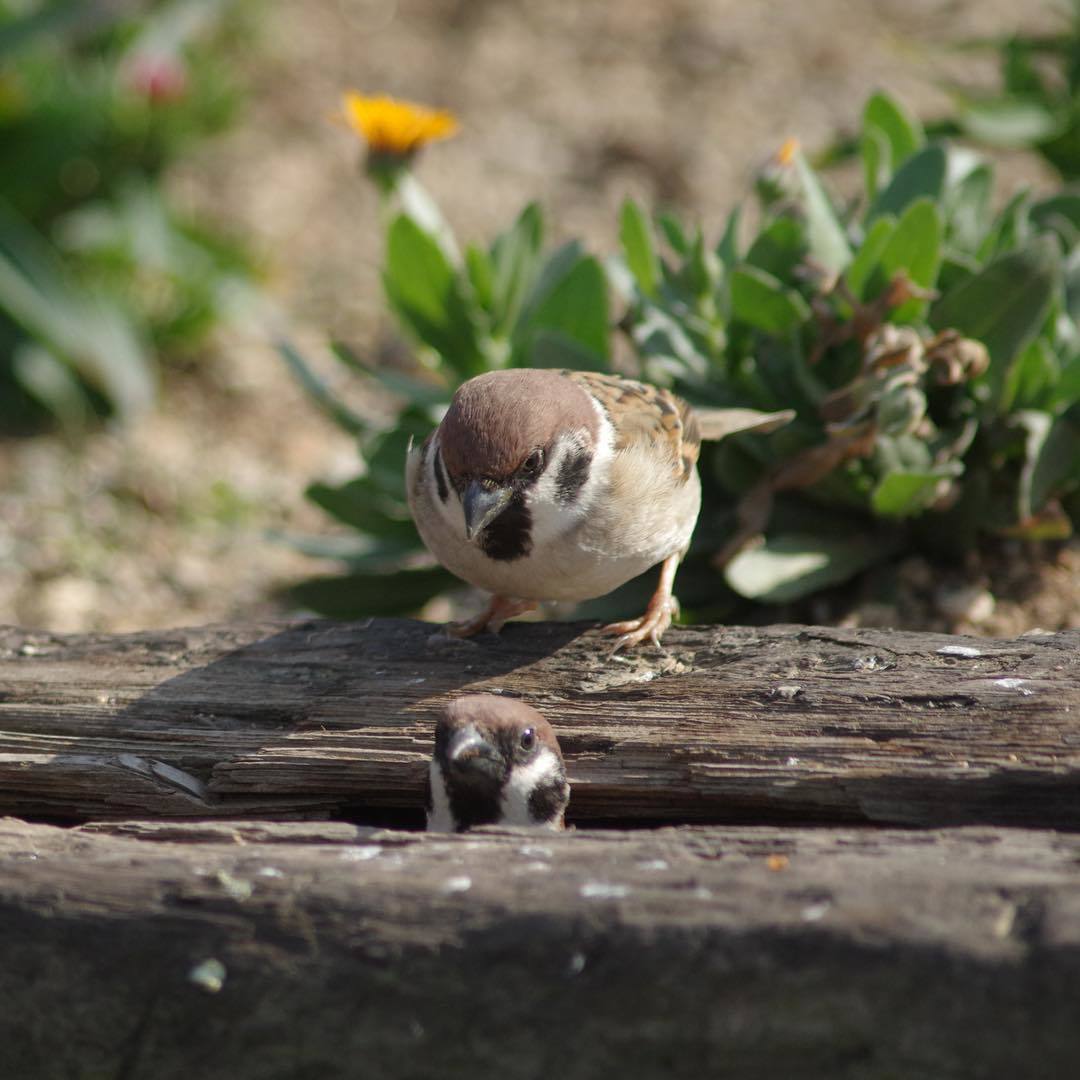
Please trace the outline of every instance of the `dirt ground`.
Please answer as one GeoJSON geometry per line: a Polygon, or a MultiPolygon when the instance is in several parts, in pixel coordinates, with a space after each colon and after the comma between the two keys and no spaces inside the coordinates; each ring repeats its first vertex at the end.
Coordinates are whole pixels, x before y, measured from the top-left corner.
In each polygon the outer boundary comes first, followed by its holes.
{"type": "MultiPolygon", "coordinates": [[[[925,117],[948,107],[944,81],[985,82],[993,76],[988,62],[944,48],[957,38],[1053,25],[1052,5],[1018,7],[1009,0],[811,0],[804,4],[688,0],[597,2],[494,0],[308,0],[303,4],[267,4],[261,34],[241,63],[252,101],[242,125],[189,160],[170,180],[181,200],[251,234],[270,271],[269,291],[308,342],[327,332],[369,350],[388,331],[378,284],[379,243],[373,194],[357,172],[358,146],[331,118],[344,88],[389,92],[452,108],[462,120],[460,136],[427,152],[419,174],[461,236],[486,238],[532,197],[543,201],[555,237],[576,233],[601,252],[614,248],[616,207],[630,193],[716,223],[745,194],[756,168],[791,134],[812,150],[855,125],[864,96],[883,86],[925,117]]],[[[344,478],[356,469],[352,444],[309,404],[251,324],[221,335],[195,370],[170,373],[160,408],[127,430],[105,432],[78,449],[51,437],[0,443],[0,620],[52,630],[130,630],[252,616],[279,610],[273,591],[322,567],[282,543],[279,533],[332,532],[332,525],[302,498],[312,478],[344,478]]],[[[827,604],[816,614],[825,619],[1006,634],[1080,624],[1080,547],[1073,543],[1040,575],[1021,547],[944,576],[915,559],[904,565],[899,601],[863,596],[853,611],[827,604]]],[[[1003,160],[1004,184],[1046,181],[1026,160],[1003,160]]]]}

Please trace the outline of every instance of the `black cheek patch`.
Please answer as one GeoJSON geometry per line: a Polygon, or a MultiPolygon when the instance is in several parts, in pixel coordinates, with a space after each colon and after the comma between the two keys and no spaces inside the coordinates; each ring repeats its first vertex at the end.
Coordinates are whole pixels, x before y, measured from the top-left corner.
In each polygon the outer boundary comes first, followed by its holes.
{"type": "Polygon", "coordinates": [[[565,456],[560,463],[556,477],[555,486],[556,498],[560,504],[566,505],[576,500],[588,477],[593,454],[587,450],[578,450],[565,456]]]}
{"type": "Polygon", "coordinates": [[[515,495],[509,505],[484,531],[480,540],[480,547],[487,556],[497,561],[511,561],[527,556],[532,549],[531,530],[531,516],[520,493],[515,495]]]}
{"type": "Polygon", "coordinates": [[[560,772],[558,776],[539,786],[531,792],[528,802],[530,816],[537,823],[551,822],[557,820],[567,805],[569,792],[564,775],[560,772]]]}
{"type": "Polygon", "coordinates": [[[437,448],[434,454],[433,463],[433,467],[437,488],[438,497],[442,503],[446,503],[449,496],[449,491],[441,460],[441,455],[437,448]]]}

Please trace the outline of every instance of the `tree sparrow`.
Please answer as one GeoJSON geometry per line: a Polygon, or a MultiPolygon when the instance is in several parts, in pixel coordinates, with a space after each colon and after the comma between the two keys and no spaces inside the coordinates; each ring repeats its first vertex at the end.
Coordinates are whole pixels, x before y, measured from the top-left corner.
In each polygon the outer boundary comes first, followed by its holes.
{"type": "Polygon", "coordinates": [[[534,609],[539,601],[581,601],[603,595],[660,562],[659,584],[643,616],[604,628],[619,636],[613,651],[650,639],[656,645],[678,609],[671,591],[677,565],[687,551],[700,507],[700,484],[696,468],[701,438],[718,438],[737,430],[765,430],[787,421],[789,414],[765,415],[744,410],[695,410],[669,391],[616,375],[539,369],[510,369],[479,375],[460,386],[440,424],[422,446],[410,448],[406,466],[407,495],[419,533],[436,558],[455,575],[494,594],[486,611],[450,631],[464,637],[486,628],[496,633],[509,617],[534,609]]]}
{"type": "Polygon", "coordinates": [[[456,698],[443,709],[436,727],[434,753],[429,769],[427,793],[427,831],[460,832],[485,824],[522,825],[561,829],[570,792],[560,748],[551,726],[536,710],[517,699],[493,695],[469,695],[456,698]]]}

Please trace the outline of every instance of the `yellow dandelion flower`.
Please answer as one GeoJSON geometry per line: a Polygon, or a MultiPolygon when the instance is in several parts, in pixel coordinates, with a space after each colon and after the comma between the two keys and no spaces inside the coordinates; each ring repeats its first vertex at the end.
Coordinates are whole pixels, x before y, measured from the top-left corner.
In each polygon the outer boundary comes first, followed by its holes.
{"type": "Polygon", "coordinates": [[[457,120],[450,111],[436,109],[383,95],[369,97],[350,91],[344,97],[344,117],[349,126],[366,140],[371,154],[395,158],[407,158],[429,142],[451,137],[458,129],[457,120]]]}

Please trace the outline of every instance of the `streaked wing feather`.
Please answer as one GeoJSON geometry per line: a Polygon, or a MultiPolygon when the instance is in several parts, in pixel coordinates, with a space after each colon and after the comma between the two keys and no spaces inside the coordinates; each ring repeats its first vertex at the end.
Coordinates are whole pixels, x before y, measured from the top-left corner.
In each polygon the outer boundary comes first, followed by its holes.
{"type": "Polygon", "coordinates": [[[651,445],[667,453],[676,479],[685,482],[693,470],[699,457],[701,440],[697,420],[690,406],[668,390],[616,375],[593,372],[565,371],[566,375],[589,391],[599,402],[607,414],[616,432],[616,451],[635,445],[651,445]]]}

